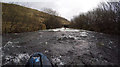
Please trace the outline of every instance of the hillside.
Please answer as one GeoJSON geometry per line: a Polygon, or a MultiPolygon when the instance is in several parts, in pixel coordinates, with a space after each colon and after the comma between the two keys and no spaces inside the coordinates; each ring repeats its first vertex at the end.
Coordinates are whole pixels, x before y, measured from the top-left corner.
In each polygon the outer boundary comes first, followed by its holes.
{"type": "MultiPolygon", "coordinates": [[[[2,13],[3,11],[2,17],[3,21],[2,28],[3,33],[8,33],[23,32],[27,32],[31,31],[29,32],[33,31],[42,30],[46,29],[46,25],[47,26],[44,22],[48,20],[50,17],[55,17],[53,18],[58,20],[61,25],[59,26],[63,26],[65,24],[69,24],[69,21],[61,17],[57,16],[50,15],[46,13],[33,9],[18,5],[14,4],[2,3],[2,13]]],[[[56,24],[58,23],[54,23],[51,27],[55,24],[56,24]]]]}

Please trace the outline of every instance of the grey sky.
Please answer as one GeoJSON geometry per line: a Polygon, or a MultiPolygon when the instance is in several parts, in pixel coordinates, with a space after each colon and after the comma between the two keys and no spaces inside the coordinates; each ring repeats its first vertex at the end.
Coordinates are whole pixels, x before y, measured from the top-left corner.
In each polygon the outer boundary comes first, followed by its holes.
{"type": "Polygon", "coordinates": [[[57,11],[60,15],[61,16],[69,20],[72,18],[73,18],[73,16],[79,15],[81,13],[86,12],[93,9],[93,8],[97,7],[98,4],[104,0],[1,0],[4,2],[20,2],[17,4],[25,5],[25,6],[39,10],[41,10],[43,8],[52,8],[52,9],[57,11]]]}

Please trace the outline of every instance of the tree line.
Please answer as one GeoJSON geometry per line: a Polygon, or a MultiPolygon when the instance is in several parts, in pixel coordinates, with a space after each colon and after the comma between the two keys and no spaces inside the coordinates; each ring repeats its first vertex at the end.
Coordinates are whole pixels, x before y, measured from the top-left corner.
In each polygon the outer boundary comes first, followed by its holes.
{"type": "Polygon", "coordinates": [[[97,8],[92,10],[93,11],[88,11],[87,13],[83,13],[79,15],[74,17],[71,21],[70,27],[73,28],[79,29],[83,29],[92,31],[101,32],[109,34],[118,34],[119,36],[120,32],[120,2],[108,2],[104,3],[101,3],[97,8]]]}

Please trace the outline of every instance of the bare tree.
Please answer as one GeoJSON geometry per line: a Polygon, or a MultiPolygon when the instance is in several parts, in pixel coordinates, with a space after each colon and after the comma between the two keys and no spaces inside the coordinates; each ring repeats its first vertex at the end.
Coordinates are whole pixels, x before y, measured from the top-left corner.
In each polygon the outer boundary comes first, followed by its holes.
{"type": "Polygon", "coordinates": [[[119,24],[120,20],[120,2],[105,2],[107,3],[102,3],[98,6],[99,7],[91,11],[89,11],[89,12],[85,14],[81,14],[73,18],[71,22],[75,22],[71,24],[73,27],[73,28],[84,29],[95,31],[100,32],[111,34],[119,34],[120,36],[120,22],[119,24]]]}
{"type": "Polygon", "coordinates": [[[43,8],[43,12],[53,15],[58,16],[59,15],[58,12],[50,8],[43,8]]]}

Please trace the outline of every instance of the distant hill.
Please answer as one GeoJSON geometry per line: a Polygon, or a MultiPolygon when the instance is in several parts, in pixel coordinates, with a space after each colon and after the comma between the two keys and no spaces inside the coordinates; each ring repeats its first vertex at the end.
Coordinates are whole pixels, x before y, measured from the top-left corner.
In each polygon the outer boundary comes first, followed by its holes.
{"type": "MultiPolygon", "coordinates": [[[[3,33],[13,33],[18,32],[16,33],[21,32],[29,32],[34,31],[47,29],[46,28],[47,25],[43,22],[45,22],[49,19],[51,18],[49,17],[55,17],[52,19],[58,19],[56,20],[60,22],[58,23],[62,25],[59,26],[68,25],[69,25],[69,21],[66,19],[61,17],[48,14],[41,11],[40,11],[33,9],[18,5],[14,4],[2,3],[2,13],[3,11],[2,17],[2,21],[3,19],[2,24],[2,29],[3,33]]],[[[55,23],[50,27],[55,28],[54,25],[54,24],[56,25],[57,23],[57,22],[55,23]]]]}

